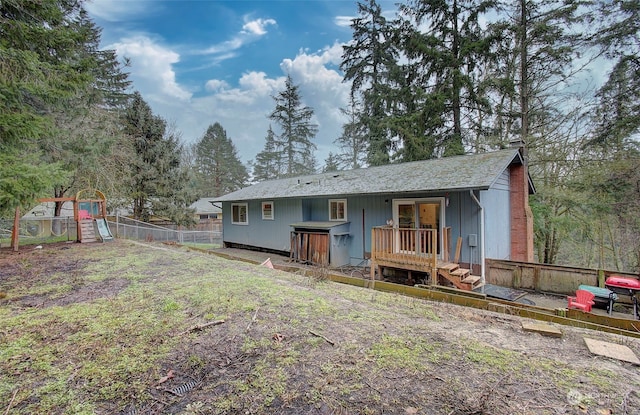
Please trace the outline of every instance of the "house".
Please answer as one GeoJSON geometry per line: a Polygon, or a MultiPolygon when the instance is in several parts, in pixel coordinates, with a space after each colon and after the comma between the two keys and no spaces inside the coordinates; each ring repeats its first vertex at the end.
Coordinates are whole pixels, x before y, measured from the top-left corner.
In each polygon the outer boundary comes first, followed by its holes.
{"type": "MultiPolygon", "coordinates": [[[[222,203],[223,219],[223,238],[225,246],[241,246],[289,253],[294,259],[327,264],[333,267],[362,264],[365,260],[372,260],[372,273],[379,266],[408,270],[410,280],[412,272],[424,272],[449,278],[457,267],[439,268],[441,263],[449,263],[454,251],[457,264],[468,268],[459,281],[475,273],[483,281],[485,258],[533,261],[533,220],[527,197],[535,191],[521,149],[511,148],[493,152],[310,175],[262,182],[217,198],[222,203]]],[[[454,283],[457,287],[470,289],[471,285],[454,283]]]]}
{"type": "Polygon", "coordinates": [[[196,220],[221,219],[222,217],[222,210],[216,203],[217,198],[211,197],[205,197],[197,200],[197,201],[190,205],[190,208],[195,210],[196,220]]]}

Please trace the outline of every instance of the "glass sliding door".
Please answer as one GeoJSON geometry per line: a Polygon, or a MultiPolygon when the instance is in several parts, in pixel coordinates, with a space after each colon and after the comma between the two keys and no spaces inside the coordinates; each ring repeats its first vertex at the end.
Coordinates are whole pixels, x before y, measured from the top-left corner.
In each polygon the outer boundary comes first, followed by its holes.
{"type": "Polygon", "coordinates": [[[444,221],[444,198],[430,198],[428,199],[414,199],[394,200],[393,204],[394,222],[397,226],[396,245],[397,251],[404,252],[414,252],[417,254],[434,253],[440,256],[441,250],[442,238],[441,234],[444,221]],[[432,242],[431,233],[423,230],[436,230],[437,238],[436,246],[434,247],[432,242]]]}

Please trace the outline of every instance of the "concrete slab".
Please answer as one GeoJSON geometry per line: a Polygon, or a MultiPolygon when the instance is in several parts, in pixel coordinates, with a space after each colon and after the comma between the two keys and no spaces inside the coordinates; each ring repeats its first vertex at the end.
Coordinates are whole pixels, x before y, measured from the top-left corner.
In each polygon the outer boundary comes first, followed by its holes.
{"type": "Polygon", "coordinates": [[[631,363],[635,365],[640,365],[640,360],[629,347],[622,345],[587,338],[583,338],[586,344],[592,354],[603,356],[622,361],[631,363]]]}
{"type": "Polygon", "coordinates": [[[562,337],[563,333],[555,327],[548,324],[536,322],[531,322],[523,321],[522,326],[523,330],[529,332],[536,332],[542,335],[553,337],[562,337]]]}

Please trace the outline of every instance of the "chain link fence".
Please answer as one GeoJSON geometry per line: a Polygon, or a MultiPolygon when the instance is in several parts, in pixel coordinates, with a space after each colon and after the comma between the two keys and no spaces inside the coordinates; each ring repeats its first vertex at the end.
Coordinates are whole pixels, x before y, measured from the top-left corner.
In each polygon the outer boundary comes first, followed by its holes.
{"type": "MultiPolygon", "coordinates": [[[[43,217],[39,218],[20,219],[19,224],[19,231],[20,245],[28,245],[57,242],[74,241],[77,239],[77,223],[73,217],[43,217]]],[[[10,245],[14,219],[0,219],[0,247],[4,247],[10,245]]]]}
{"type": "MultiPolygon", "coordinates": [[[[203,224],[194,230],[173,229],[122,217],[117,217],[107,220],[112,235],[117,238],[130,239],[144,241],[173,242],[183,244],[203,244],[213,247],[222,246],[222,226],[219,222],[203,224]]],[[[71,241],[77,240],[77,223],[73,217],[42,217],[36,218],[20,219],[19,224],[20,245],[27,245],[71,241]]],[[[0,219],[0,247],[10,246],[14,219],[0,219]]]]}
{"type": "Polygon", "coordinates": [[[216,246],[222,246],[222,228],[221,223],[216,223],[211,225],[209,230],[190,230],[174,229],[156,225],[128,218],[120,217],[116,217],[115,221],[111,220],[108,221],[112,234],[117,238],[130,239],[152,242],[154,241],[199,244],[210,244],[216,246]]]}

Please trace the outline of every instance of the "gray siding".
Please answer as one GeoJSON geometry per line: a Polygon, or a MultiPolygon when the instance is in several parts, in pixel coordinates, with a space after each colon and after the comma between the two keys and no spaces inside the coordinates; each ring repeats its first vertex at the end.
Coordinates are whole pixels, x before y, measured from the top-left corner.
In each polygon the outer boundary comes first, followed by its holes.
{"type": "Polygon", "coordinates": [[[445,226],[451,227],[450,257],[453,261],[458,238],[462,238],[460,262],[472,264],[478,264],[480,261],[480,253],[481,245],[480,230],[479,207],[472,198],[468,190],[465,192],[453,193],[449,195],[449,206],[445,208],[445,226]],[[470,235],[475,235],[478,245],[474,247],[469,245],[470,235]]]}
{"type": "MultiPolygon", "coordinates": [[[[481,248],[480,210],[468,191],[444,193],[385,194],[379,195],[339,196],[296,199],[274,199],[274,220],[261,220],[261,200],[249,202],[249,225],[231,225],[231,203],[223,202],[224,241],[289,252],[290,246],[290,224],[303,221],[329,221],[329,199],[347,199],[347,220],[349,224],[349,238],[345,243],[348,251],[349,261],[352,265],[360,264],[371,251],[371,227],[385,225],[393,216],[393,199],[414,199],[449,196],[449,204],[445,208],[445,226],[451,227],[451,259],[455,254],[455,248],[458,237],[462,237],[462,245],[460,261],[464,263],[479,264],[481,248]],[[478,246],[469,246],[470,236],[474,236],[478,246]]],[[[506,170],[496,182],[493,188],[475,193],[484,207],[485,214],[486,258],[508,259],[510,254],[509,223],[509,174],[506,170]]]]}
{"type": "Polygon", "coordinates": [[[392,209],[391,196],[369,196],[345,197],[337,196],[329,198],[324,198],[304,199],[302,202],[302,210],[304,213],[304,221],[329,221],[329,199],[347,199],[347,221],[350,224],[349,229],[350,236],[347,243],[350,263],[354,265],[360,264],[371,249],[371,228],[375,226],[380,226],[385,224],[387,220],[392,217],[392,209]]]}
{"type": "Polygon", "coordinates": [[[290,235],[291,229],[290,224],[303,220],[300,200],[266,200],[252,201],[248,202],[248,225],[232,224],[231,203],[223,203],[223,222],[224,242],[234,243],[288,252],[290,248],[290,235]],[[274,205],[274,220],[262,220],[262,201],[271,201],[274,205]]]}
{"type": "Polygon", "coordinates": [[[387,220],[392,218],[392,197],[381,195],[379,196],[373,196],[351,197],[347,199],[348,218],[351,223],[350,230],[352,243],[351,244],[349,253],[352,265],[357,265],[365,259],[365,253],[369,254],[371,250],[371,229],[372,227],[385,225],[387,220]]]}
{"type": "Polygon", "coordinates": [[[510,259],[511,248],[510,231],[511,227],[510,216],[510,194],[509,171],[505,170],[491,189],[481,192],[481,201],[485,210],[485,231],[486,245],[485,254],[486,258],[499,259],[510,259]]]}

